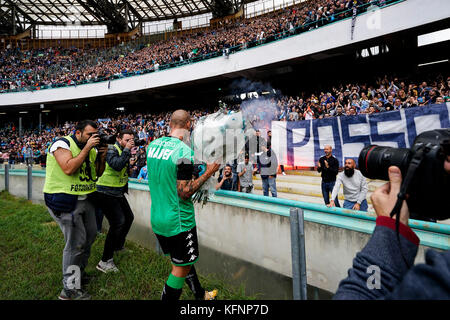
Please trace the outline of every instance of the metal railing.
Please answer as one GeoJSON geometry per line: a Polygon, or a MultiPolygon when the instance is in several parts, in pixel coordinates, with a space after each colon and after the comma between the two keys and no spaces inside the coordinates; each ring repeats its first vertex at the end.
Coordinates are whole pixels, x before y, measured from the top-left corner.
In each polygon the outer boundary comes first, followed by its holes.
{"type": "Polygon", "coordinates": [[[305,243],[304,220],[304,213],[302,209],[296,208],[290,208],[290,220],[291,242],[292,271],[293,293],[293,300],[307,300],[307,283],[306,262],[305,243]]]}

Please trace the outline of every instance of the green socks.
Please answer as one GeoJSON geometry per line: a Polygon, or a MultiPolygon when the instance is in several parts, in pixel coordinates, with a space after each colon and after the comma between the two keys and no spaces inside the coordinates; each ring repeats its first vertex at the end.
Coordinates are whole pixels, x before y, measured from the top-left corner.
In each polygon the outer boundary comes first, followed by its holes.
{"type": "Polygon", "coordinates": [[[183,277],[179,277],[175,276],[171,273],[168,278],[167,282],[167,285],[175,289],[182,289],[185,281],[185,278],[183,277]]]}
{"type": "Polygon", "coordinates": [[[179,299],[181,295],[183,286],[185,281],[185,277],[177,277],[172,274],[170,274],[167,281],[164,286],[161,298],[162,301],[174,301],[179,300],[179,299]]]}

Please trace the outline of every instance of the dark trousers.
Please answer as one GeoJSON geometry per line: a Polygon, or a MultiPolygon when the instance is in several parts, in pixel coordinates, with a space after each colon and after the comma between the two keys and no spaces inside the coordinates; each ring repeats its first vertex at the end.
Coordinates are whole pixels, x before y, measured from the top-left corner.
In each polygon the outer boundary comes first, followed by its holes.
{"type": "Polygon", "coordinates": [[[131,227],[134,217],[133,213],[125,196],[119,197],[114,197],[98,192],[97,193],[97,204],[100,208],[103,214],[107,218],[109,225],[109,229],[106,237],[102,260],[105,262],[112,258],[115,251],[120,249],[124,246],[126,237],[131,227]]]}
{"type": "Polygon", "coordinates": [[[103,217],[103,213],[100,207],[98,206],[96,206],[95,213],[96,215],[97,231],[99,234],[102,230],[103,217]]]}
{"type": "MultiPolygon", "coordinates": [[[[330,194],[332,193],[335,183],[335,181],[327,182],[323,182],[322,180],[321,189],[322,187],[322,192],[325,204],[328,205],[330,202],[330,194]]],[[[336,207],[340,207],[339,201],[337,196],[334,200],[335,201],[335,205],[336,207]]]]}

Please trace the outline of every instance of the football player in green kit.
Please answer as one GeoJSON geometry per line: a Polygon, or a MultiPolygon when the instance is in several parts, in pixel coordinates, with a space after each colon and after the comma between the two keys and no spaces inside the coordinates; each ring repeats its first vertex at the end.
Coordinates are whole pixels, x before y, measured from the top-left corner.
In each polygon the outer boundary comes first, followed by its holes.
{"type": "Polygon", "coordinates": [[[220,167],[218,163],[207,164],[206,171],[196,179],[193,179],[194,169],[194,152],[185,142],[189,136],[191,124],[188,112],[181,110],[177,110],[172,114],[170,122],[170,135],[153,141],[148,147],[147,154],[148,178],[151,197],[151,226],[165,255],[170,255],[172,264],[172,270],[163,289],[161,300],[176,300],[180,298],[185,280],[197,299],[202,300],[212,300],[216,295],[218,290],[206,291],[201,285],[197,276],[194,265],[199,256],[194,207],[191,197],[220,167]]]}

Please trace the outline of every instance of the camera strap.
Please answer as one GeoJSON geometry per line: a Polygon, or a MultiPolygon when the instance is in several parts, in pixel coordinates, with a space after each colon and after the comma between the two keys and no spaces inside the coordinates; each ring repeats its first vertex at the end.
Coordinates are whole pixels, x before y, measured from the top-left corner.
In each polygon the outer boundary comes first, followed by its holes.
{"type": "Polygon", "coordinates": [[[401,249],[400,239],[399,235],[400,217],[400,213],[403,202],[406,198],[407,193],[410,185],[416,172],[420,165],[424,157],[425,152],[424,152],[423,148],[419,148],[417,152],[414,155],[411,161],[405,178],[402,183],[400,190],[397,196],[397,200],[395,205],[393,209],[390,214],[391,219],[396,214],[396,233],[402,257],[404,261],[408,268],[410,268],[410,266],[406,260],[401,249]]]}

